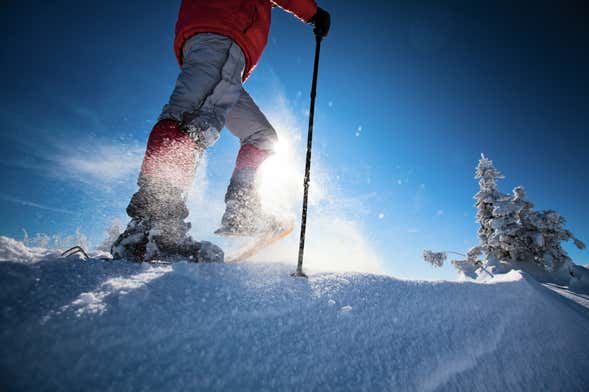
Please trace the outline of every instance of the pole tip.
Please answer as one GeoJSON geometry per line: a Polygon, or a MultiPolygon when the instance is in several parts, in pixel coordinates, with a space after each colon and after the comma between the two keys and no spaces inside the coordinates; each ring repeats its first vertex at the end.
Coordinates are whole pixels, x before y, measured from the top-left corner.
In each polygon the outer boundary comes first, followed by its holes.
{"type": "Polygon", "coordinates": [[[295,277],[299,277],[306,278],[307,280],[308,276],[303,272],[298,270],[297,271],[293,273],[292,272],[290,276],[295,277]]]}

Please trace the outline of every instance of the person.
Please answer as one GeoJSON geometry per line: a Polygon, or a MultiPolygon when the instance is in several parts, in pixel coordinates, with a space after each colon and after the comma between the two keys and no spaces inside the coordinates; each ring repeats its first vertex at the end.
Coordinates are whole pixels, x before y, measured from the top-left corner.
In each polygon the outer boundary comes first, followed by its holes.
{"type": "MultiPolygon", "coordinates": [[[[113,244],[111,251],[113,258],[136,261],[167,260],[190,257],[199,261],[195,255],[202,251],[204,242],[195,241],[189,235],[190,223],[184,221],[188,215],[186,196],[195,176],[198,161],[205,149],[213,145],[219,137],[221,129],[225,126],[239,139],[241,144],[225,198],[226,208],[221,221],[221,233],[234,235],[249,236],[267,229],[274,218],[262,211],[259,195],[255,185],[257,169],[272,152],[277,139],[277,133],[242,85],[256,67],[266,44],[270,27],[272,7],[277,6],[293,14],[299,19],[314,26],[314,34],[325,38],[330,28],[330,15],[311,0],[182,0],[177,23],[174,47],[181,70],[174,89],[148,139],[146,151],[138,179],[139,189],[132,197],[126,210],[131,219],[126,229],[113,244]]],[[[223,255],[220,249],[207,243],[214,253],[223,255]]]]}

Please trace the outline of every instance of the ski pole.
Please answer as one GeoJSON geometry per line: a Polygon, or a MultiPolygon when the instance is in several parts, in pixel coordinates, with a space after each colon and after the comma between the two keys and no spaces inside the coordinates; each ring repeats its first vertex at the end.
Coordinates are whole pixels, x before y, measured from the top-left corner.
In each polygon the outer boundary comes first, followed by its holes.
{"type": "Polygon", "coordinates": [[[312,141],[315,103],[316,91],[318,72],[320,49],[322,37],[318,35],[315,35],[316,41],[313,76],[310,98],[310,107],[307,144],[305,173],[304,178],[304,189],[302,211],[300,237],[298,258],[298,262],[296,272],[292,274],[292,276],[299,277],[306,277],[302,270],[304,253],[305,239],[306,231],[307,213],[308,195],[310,179],[312,141]]]}

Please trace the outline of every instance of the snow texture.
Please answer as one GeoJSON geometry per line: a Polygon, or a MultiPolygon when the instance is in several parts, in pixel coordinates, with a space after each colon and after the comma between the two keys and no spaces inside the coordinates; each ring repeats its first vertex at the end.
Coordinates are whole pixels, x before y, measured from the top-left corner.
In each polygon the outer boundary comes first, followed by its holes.
{"type": "Polygon", "coordinates": [[[84,390],[89,391],[151,390],[330,391],[534,391],[539,390],[580,391],[589,389],[589,312],[586,295],[578,295],[563,287],[544,287],[526,275],[515,271],[493,278],[486,283],[401,281],[387,276],[353,273],[311,273],[308,280],[288,276],[294,266],[271,263],[211,264],[180,263],[165,265],[60,258],[53,254],[30,250],[17,241],[0,237],[0,292],[1,344],[0,367],[2,391],[84,390]]]}

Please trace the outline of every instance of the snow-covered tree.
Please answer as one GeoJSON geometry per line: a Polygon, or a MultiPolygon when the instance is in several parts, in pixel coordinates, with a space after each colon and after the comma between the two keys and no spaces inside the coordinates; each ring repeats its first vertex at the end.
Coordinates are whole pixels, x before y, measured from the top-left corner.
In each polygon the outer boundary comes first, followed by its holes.
{"type": "Polygon", "coordinates": [[[537,212],[527,211],[523,214],[521,230],[519,235],[523,240],[525,247],[523,250],[529,258],[517,261],[525,261],[531,259],[545,270],[550,272],[557,271],[565,267],[572,271],[572,261],[565,250],[561,246],[562,241],[567,241],[572,240],[577,248],[581,249],[585,249],[585,244],[579,240],[569,231],[563,227],[566,222],[565,218],[555,211],[551,210],[537,212]]]}
{"type": "Polygon", "coordinates": [[[65,246],[64,245],[64,241],[61,235],[59,234],[54,234],[51,236],[53,247],[53,249],[59,249],[57,250],[67,247],[65,246]]]}
{"type": "Polygon", "coordinates": [[[445,252],[436,252],[429,250],[424,250],[423,253],[424,260],[437,267],[441,267],[447,259],[447,253],[445,252]]]}
{"type": "Polygon", "coordinates": [[[110,227],[106,232],[106,237],[102,243],[95,248],[100,251],[109,252],[111,251],[111,247],[114,242],[119,236],[122,232],[122,223],[119,219],[114,219],[110,227]]]}
{"type": "MultiPolygon", "coordinates": [[[[575,265],[561,245],[562,241],[572,240],[579,249],[584,249],[585,245],[564,228],[566,221],[562,216],[553,210],[541,211],[533,211],[534,205],[527,200],[524,188],[520,186],[514,188],[512,195],[500,193],[496,180],[504,178],[489,159],[482,155],[476,170],[475,178],[479,180],[480,191],[474,196],[476,200],[479,244],[468,251],[465,259],[452,261],[453,265],[463,274],[470,277],[475,277],[483,271],[489,275],[495,272],[503,272],[516,268],[521,268],[529,271],[570,275],[575,276],[575,265]]],[[[434,265],[441,266],[446,258],[445,252],[424,251],[424,259],[434,265]]]]}
{"type": "Polygon", "coordinates": [[[73,237],[73,243],[69,246],[80,246],[85,249],[88,249],[90,244],[88,238],[82,232],[81,234],[80,228],[77,228],[75,233],[73,237]]]}
{"type": "MultiPolygon", "coordinates": [[[[474,197],[476,201],[475,205],[478,211],[476,217],[479,224],[478,235],[480,240],[480,244],[476,249],[472,249],[472,253],[479,255],[481,251],[488,255],[486,262],[495,265],[503,256],[500,248],[498,245],[494,226],[503,222],[494,222],[495,217],[494,212],[498,206],[503,205],[506,196],[499,191],[497,185],[497,180],[505,178],[494,166],[492,161],[482,154],[477,166],[475,174],[475,179],[479,179],[479,185],[480,189],[474,197]]],[[[468,261],[474,261],[469,257],[468,261]]]]}
{"type": "Polygon", "coordinates": [[[28,246],[45,249],[63,250],[75,246],[80,246],[85,249],[88,249],[90,245],[88,238],[77,228],[75,234],[63,236],[59,234],[48,235],[43,233],[38,233],[30,239],[26,230],[23,240],[23,245],[28,246]]]}
{"type": "Polygon", "coordinates": [[[526,249],[525,240],[521,234],[521,221],[520,216],[521,212],[524,208],[528,208],[531,204],[525,200],[525,193],[522,187],[516,187],[513,192],[513,196],[504,195],[497,200],[492,211],[492,216],[489,221],[491,229],[489,235],[488,242],[486,247],[487,259],[502,262],[516,261],[523,258],[519,255],[526,249]]]}
{"type": "Polygon", "coordinates": [[[37,233],[33,239],[32,244],[36,247],[47,249],[49,248],[49,245],[51,240],[49,236],[45,234],[41,234],[37,233]]]}
{"type": "Polygon", "coordinates": [[[22,242],[27,248],[30,244],[30,239],[27,231],[23,227],[22,232],[23,230],[23,238],[22,242]]]}

